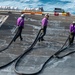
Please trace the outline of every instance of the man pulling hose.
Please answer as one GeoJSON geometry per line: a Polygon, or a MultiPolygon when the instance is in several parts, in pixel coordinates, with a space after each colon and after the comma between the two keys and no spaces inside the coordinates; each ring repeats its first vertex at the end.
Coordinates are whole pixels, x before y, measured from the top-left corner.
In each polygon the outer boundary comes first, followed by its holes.
{"type": "Polygon", "coordinates": [[[23,40],[23,39],[21,35],[22,31],[22,30],[24,27],[24,22],[25,14],[22,14],[17,20],[17,22],[18,30],[16,35],[14,39],[14,43],[19,36],[21,41],[23,40]]]}
{"type": "Polygon", "coordinates": [[[41,29],[43,30],[41,30],[43,34],[39,39],[39,41],[44,41],[44,35],[45,37],[47,27],[49,16],[47,13],[42,20],[42,22],[41,29]]]}
{"type": "Polygon", "coordinates": [[[70,32],[69,41],[69,45],[73,44],[75,33],[75,22],[74,20],[72,24],[70,24],[70,32]]]}

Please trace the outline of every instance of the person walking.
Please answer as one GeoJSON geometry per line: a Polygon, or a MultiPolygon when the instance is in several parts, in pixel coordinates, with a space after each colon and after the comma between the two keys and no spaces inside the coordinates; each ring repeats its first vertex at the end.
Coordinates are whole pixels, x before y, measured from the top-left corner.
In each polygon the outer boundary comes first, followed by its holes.
{"type": "Polygon", "coordinates": [[[72,45],[74,40],[75,32],[75,22],[74,20],[72,24],[70,24],[70,32],[69,41],[69,45],[72,45]]]}
{"type": "Polygon", "coordinates": [[[39,43],[40,41],[44,41],[44,36],[46,35],[46,31],[48,23],[49,15],[47,13],[42,20],[41,24],[42,22],[41,27],[42,30],[41,30],[43,34],[42,35],[39,39],[39,43]]]}
{"type": "Polygon", "coordinates": [[[22,35],[22,30],[24,27],[24,22],[25,14],[21,14],[21,16],[17,19],[17,23],[18,29],[17,33],[14,38],[14,43],[19,36],[21,41],[23,40],[21,33],[22,35]]]}

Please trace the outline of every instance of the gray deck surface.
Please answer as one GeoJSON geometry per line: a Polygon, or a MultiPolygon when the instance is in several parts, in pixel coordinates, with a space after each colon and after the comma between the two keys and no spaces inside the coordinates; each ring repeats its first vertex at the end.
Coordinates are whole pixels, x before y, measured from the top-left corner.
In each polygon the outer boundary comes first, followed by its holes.
{"type": "MultiPolygon", "coordinates": [[[[69,34],[69,25],[74,19],[75,21],[75,17],[70,17],[60,16],[62,17],[57,16],[53,17],[55,16],[50,16],[48,25],[46,37],[45,35],[44,39],[46,40],[40,43],[38,41],[37,43],[31,52],[26,56],[25,57],[19,65],[18,69],[20,72],[29,73],[37,72],[41,67],[44,62],[53,54],[60,49],[66,40],[69,34]]],[[[26,50],[33,42],[36,37],[36,34],[37,36],[39,30],[41,27],[41,20],[43,17],[44,16],[34,15],[36,16],[32,15],[26,15],[25,22],[25,26],[23,30],[22,37],[23,35],[23,41],[20,41],[19,38],[15,41],[17,42],[13,42],[11,46],[6,50],[5,51],[0,53],[0,66],[4,65],[9,62],[16,58],[18,56],[26,50]]],[[[55,58],[50,61],[45,67],[42,72],[43,73],[37,74],[40,75],[75,75],[75,54],[73,54],[71,55],[66,57],[62,59],[57,59],[55,58]]],[[[20,14],[2,13],[0,13],[0,15],[9,15],[9,17],[7,19],[0,28],[0,50],[6,47],[10,42],[14,36],[16,32],[16,22],[17,18],[21,15],[20,14]]],[[[14,70],[14,66],[15,62],[10,65],[2,69],[0,69],[0,75],[17,75],[14,70]]],[[[69,51],[73,51],[75,48],[74,44],[71,48],[64,52],[59,55],[62,55],[69,51]]]]}

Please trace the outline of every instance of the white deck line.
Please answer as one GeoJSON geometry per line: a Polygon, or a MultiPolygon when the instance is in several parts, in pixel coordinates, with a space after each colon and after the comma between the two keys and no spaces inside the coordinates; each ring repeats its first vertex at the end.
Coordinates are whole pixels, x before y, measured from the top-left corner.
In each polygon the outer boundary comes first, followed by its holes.
{"type": "Polygon", "coordinates": [[[2,25],[6,20],[9,17],[8,15],[7,16],[6,15],[3,15],[1,19],[2,22],[0,23],[0,28],[2,25]],[[5,18],[3,18],[4,16],[5,18]],[[6,17],[5,16],[6,16],[6,17]]]}

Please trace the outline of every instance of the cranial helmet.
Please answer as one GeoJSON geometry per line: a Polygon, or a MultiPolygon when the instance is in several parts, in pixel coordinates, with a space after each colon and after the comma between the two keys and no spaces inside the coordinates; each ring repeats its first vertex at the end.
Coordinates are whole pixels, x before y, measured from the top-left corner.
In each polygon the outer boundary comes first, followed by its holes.
{"type": "Polygon", "coordinates": [[[24,18],[25,16],[25,14],[21,14],[21,17],[24,18]]]}
{"type": "Polygon", "coordinates": [[[75,21],[73,21],[73,24],[75,24],[75,21]]]}
{"type": "Polygon", "coordinates": [[[45,18],[46,16],[49,17],[49,14],[45,14],[45,18]]]}

